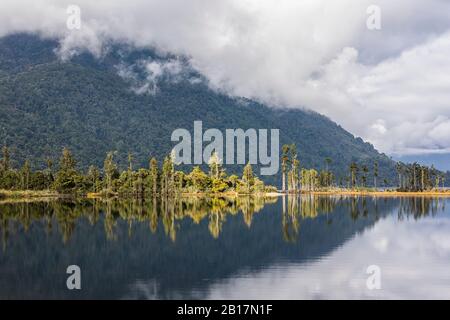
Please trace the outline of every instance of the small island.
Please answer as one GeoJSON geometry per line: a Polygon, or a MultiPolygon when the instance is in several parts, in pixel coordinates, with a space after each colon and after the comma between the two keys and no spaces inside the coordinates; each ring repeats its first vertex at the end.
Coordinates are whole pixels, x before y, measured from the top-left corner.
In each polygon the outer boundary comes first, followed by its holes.
{"type": "Polygon", "coordinates": [[[128,167],[120,172],[114,157],[116,152],[108,152],[101,169],[92,165],[84,172],[78,169],[76,161],[71,151],[67,147],[63,149],[57,168],[55,170],[52,159],[48,159],[45,170],[31,170],[30,161],[26,161],[20,169],[16,169],[11,166],[10,153],[7,147],[3,147],[0,165],[0,198],[11,198],[84,197],[92,198],[101,197],[143,198],[154,197],[166,197],[178,195],[190,196],[197,195],[232,196],[246,195],[270,197],[276,196],[306,194],[325,195],[411,196],[423,195],[436,196],[450,196],[450,192],[445,189],[445,175],[432,167],[428,167],[417,164],[397,163],[398,187],[381,189],[377,187],[378,165],[375,161],[371,171],[367,165],[349,164],[349,176],[337,179],[329,167],[332,161],[329,157],[325,159],[325,168],[319,171],[315,169],[301,168],[295,144],[282,146],[281,164],[282,182],[281,190],[273,186],[265,184],[262,179],[255,175],[251,164],[247,164],[243,169],[241,177],[234,174],[227,175],[220,159],[216,153],[212,154],[208,163],[209,172],[205,172],[197,165],[188,173],[177,169],[172,156],[166,156],[160,166],[156,158],[150,158],[148,168],[133,169],[133,155],[128,153],[128,167]],[[373,181],[369,187],[369,172],[373,181]]]}

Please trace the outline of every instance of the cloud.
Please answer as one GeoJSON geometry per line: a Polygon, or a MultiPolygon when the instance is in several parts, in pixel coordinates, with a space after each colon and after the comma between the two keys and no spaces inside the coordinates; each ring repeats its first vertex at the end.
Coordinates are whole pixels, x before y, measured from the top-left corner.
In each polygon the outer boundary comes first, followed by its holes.
{"type": "MultiPolygon", "coordinates": [[[[187,57],[190,64],[208,80],[212,88],[234,95],[257,99],[275,106],[303,107],[315,110],[328,116],[353,133],[371,142],[382,151],[393,154],[434,153],[450,149],[450,140],[443,135],[448,131],[450,116],[450,32],[450,2],[438,0],[424,1],[419,0],[377,1],[381,9],[382,29],[370,31],[366,28],[367,7],[374,3],[370,0],[345,0],[339,1],[313,0],[231,0],[217,1],[195,0],[187,1],[137,0],[60,1],[54,0],[16,0],[0,2],[0,36],[15,32],[37,32],[46,37],[58,37],[61,41],[59,53],[66,60],[84,48],[101,57],[112,41],[120,41],[139,47],[155,47],[159,50],[187,57]],[[66,26],[67,15],[66,11],[68,4],[77,4],[81,10],[82,25],[80,30],[68,30],[66,26]]],[[[153,90],[152,83],[158,72],[156,65],[149,65],[147,88],[142,84],[142,91],[153,90]]]]}
{"type": "Polygon", "coordinates": [[[427,218],[418,221],[410,220],[398,222],[394,216],[381,220],[372,228],[356,236],[327,256],[319,260],[305,263],[275,264],[257,272],[242,272],[226,279],[213,283],[196,297],[203,299],[257,299],[262,296],[266,299],[421,299],[446,299],[450,298],[448,265],[450,261],[450,220],[445,215],[439,217],[427,218]],[[366,271],[370,265],[380,266],[381,290],[369,290],[366,285],[368,275],[366,271]]]}
{"type": "MultiPolygon", "coordinates": [[[[253,270],[243,268],[226,278],[210,281],[190,291],[172,290],[168,295],[174,299],[183,299],[187,297],[197,299],[240,300],[239,299],[329,299],[450,299],[450,275],[448,271],[450,260],[450,218],[443,208],[437,216],[420,218],[416,220],[410,216],[399,221],[396,212],[377,222],[373,227],[365,229],[325,256],[315,259],[302,262],[293,262],[275,263],[253,270]],[[374,265],[380,267],[380,290],[370,290],[367,286],[368,275],[367,268],[374,265]]],[[[141,280],[133,282],[124,298],[143,297],[150,299],[159,299],[167,296],[161,294],[161,288],[155,279],[141,280]]]]}
{"type": "Polygon", "coordinates": [[[182,79],[182,75],[188,73],[190,69],[181,61],[176,59],[160,60],[146,59],[148,60],[138,60],[135,64],[129,65],[122,63],[116,66],[118,75],[130,82],[132,91],[133,91],[137,94],[148,94],[155,95],[159,91],[158,82],[162,79],[175,83],[182,79]]]}

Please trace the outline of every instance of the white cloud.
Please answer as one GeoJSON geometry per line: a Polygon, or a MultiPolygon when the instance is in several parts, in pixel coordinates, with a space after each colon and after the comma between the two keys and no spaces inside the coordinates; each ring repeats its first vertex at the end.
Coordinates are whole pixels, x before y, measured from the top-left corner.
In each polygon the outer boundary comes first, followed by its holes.
{"type": "MultiPolygon", "coordinates": [[[[180,0],[120,0],[76,1],[38,0],[13,0],[0,3],[0,35],[22,31],[36,31],[45,36],[52,36],[61,38],[60,55],[68,59],[82,48],[87,48],[98,56],[102,55],[110,40],[127,42],[137,46],[154,46],[161,50],[187,56],[191,64],[210,81],[211,86],[234,95],[256,98],[274,105],[309,108],[325,114],[353,133],[370,141],[383,151],[397,154],[442,152],[450,149],[450,140],[447,135],[450,115],[450,2],[437,0],[425,1],[417,0],[377,1],[382,13],[382,30],[370,31],[366,29],[367,7],[372,4],[372,0],[345,0],[337,1],[315,0],[231,0],[218,1],[192,0],[188,2],[180,0]],[[81,8],[82,30],[67,30],[66,25],[68,4],[76,4],[81,8]]],[[[158,72],[156,65],[148,65],[148,87],[141,90],[152,90],[151,84],[158,72]]]]}
{"type": "Polygon", "coordinates": [[[215,299],[258,299],[262,296],[266,299],[377,299],[446,299],[450,298],[448,265],[450,261],[450,220],[446,217],[426,218],[418,221],[410,220],[399,223],[393,215],[380,221],[373,227],[356,236],[328,255],[316,261],[280,265],[276,264],[255,272],[242,272],[229,278],[213,283],[203,291],[198,293],[198,298],[215,299]],[[365,272],[370,265],[380,266],[381,290],[369,290],[365,284],[369,275],[365,272]]]}
{"type": "MultiPolygon", "coordinates": [[[[395,212],[350,239],[324,256],[302,262],[293,262],[275,263],[256,270],[249,270],[245,267],[226,278],[209,281],[203,286],[196,287],[191,291],[170,291],[170,296],[175,299],[191,298],[200,299],[236,300],[243,299],[394,299],[450,299],[450,275],[448,268],[450,261],[450,219],[446,213],[438,211],[440,215],[433,217],[426,217],[416,220],[410,216],[399,222],[395,212]],[[366,283],[369,276],[366,268],[374,264],[380,268],[380,290],[369,290],[366,283]]],[[[137,281],[130,286],[130,292],[124,298],[143,297],[150,299],[157,299],[161,297],[158,284],[154,279],[137,281]]]]}
{"type": "Polygon", "coordinates": [[[130,82],[132,90],[137,94],[150,94],[155,95],[158,91],[158,81],[164,78],[174,83],[180,80],[184,71],[190,71],[181,61],[175,59],[163,60],[155,60],[149,59],[147,60],[140,60],[136,63],[132,65],[127,65],[122,63],[116,66],[119,76],[130,82]]]}

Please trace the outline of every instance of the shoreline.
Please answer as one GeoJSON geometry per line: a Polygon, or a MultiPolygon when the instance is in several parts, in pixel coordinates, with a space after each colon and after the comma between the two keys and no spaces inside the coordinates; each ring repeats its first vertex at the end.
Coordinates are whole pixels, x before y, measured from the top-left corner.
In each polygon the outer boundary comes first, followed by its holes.
{"type": "Polygon", "coordinates": [[[436,191],[414,192],[388,191],[359,191],[343,190],[338,191],[319,191],[303,192],[300,194],[325,195],[337,195],[360,196],[364,196],[387,197],[437,197],[435,196],[444,197],[450,197],[450,191],[436,191]]]}
{"type": "MultiPolygon", "coordinates": [[[[303,191],[295,193],[272,192],[249,194],[240,194],[235,192],[215,193],[201,192],[203,193],[181,193],[180,196],[185,197],[242,197],[246,196],[263,197],[277,197],[310,195],[325,196],[362,196],[385,197],[450,197],[450,191],[436,191],[414,192],[388,191],[352,190],[341,190],[317,191],[303,191]]],[[[98,199],[116,198],[129,199],[134,197],[121,196],[115,195],[111,197],[106,196],[100,193],[88,193],[83,195],[65,194],[60,194],[54,191],[48,190],[0,190],[0,201],[9,200],[27,200],[75,198],[98,199]]],[[[145,199],[151,197],[143,197],[145,199]]]]}

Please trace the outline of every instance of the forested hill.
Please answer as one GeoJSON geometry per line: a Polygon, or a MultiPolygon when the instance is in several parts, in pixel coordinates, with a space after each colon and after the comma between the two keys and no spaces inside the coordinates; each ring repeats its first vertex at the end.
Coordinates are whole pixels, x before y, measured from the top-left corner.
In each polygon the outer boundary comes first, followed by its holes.
{"type": "MultiPolygon", "coordinates": [[[[9,145],[16,167],[28,158],[34,167],[43,167],[45,158],[58,158],[64,145],[71,149],[79,161],[80,169],[94,163],[101,167],[107,151],[118,150],[117,158],[121,164],[125,165],[127,153],[132,151],[137,165],[147,166],[149,157],[156,156],[161,159],[174,146],[170,141],[171,132],[177,128],[186,128],[192,132],[194,120],[202,120],[204,129],[211,128],[280,128],[281,143],[297,143],[301,166],[323,168],[325,158],[332,158],[331,167],[338,176],[348,175],[349,164],[354,161],[372,168],[375,160],[379,162],[381,182],[385,177],[394,180],[395,164],[388,157],[379,153],[369,144],[354,136],[324,116],[309,111],[273,108],[248,100],[233,98],[210,89],[200,75],[185,66],[182,59],[177,58],[178,64],[184,67],[173,76],[173,57],[161,57],[151,51],[132,51],[127,47],[118,45],[112,46],[108,54],[101,59],[97,59],[86,53],[73,57],[70,61],[62,62],[55,53],[57,41],[43,40],[33,35],[20,34],[0,38],[0,142],[9,145]],[[169,75],[153,73],[149,75],[136,69],[143,61],[147,63],[157,60],[162,71],[168,70],[169,75]],[[150,83],[150,87],[145,87],[145,81],[150,83]]],[[[235,171],[240,172],[240,168],[228,168],[229,172],[235,171]]]]}

